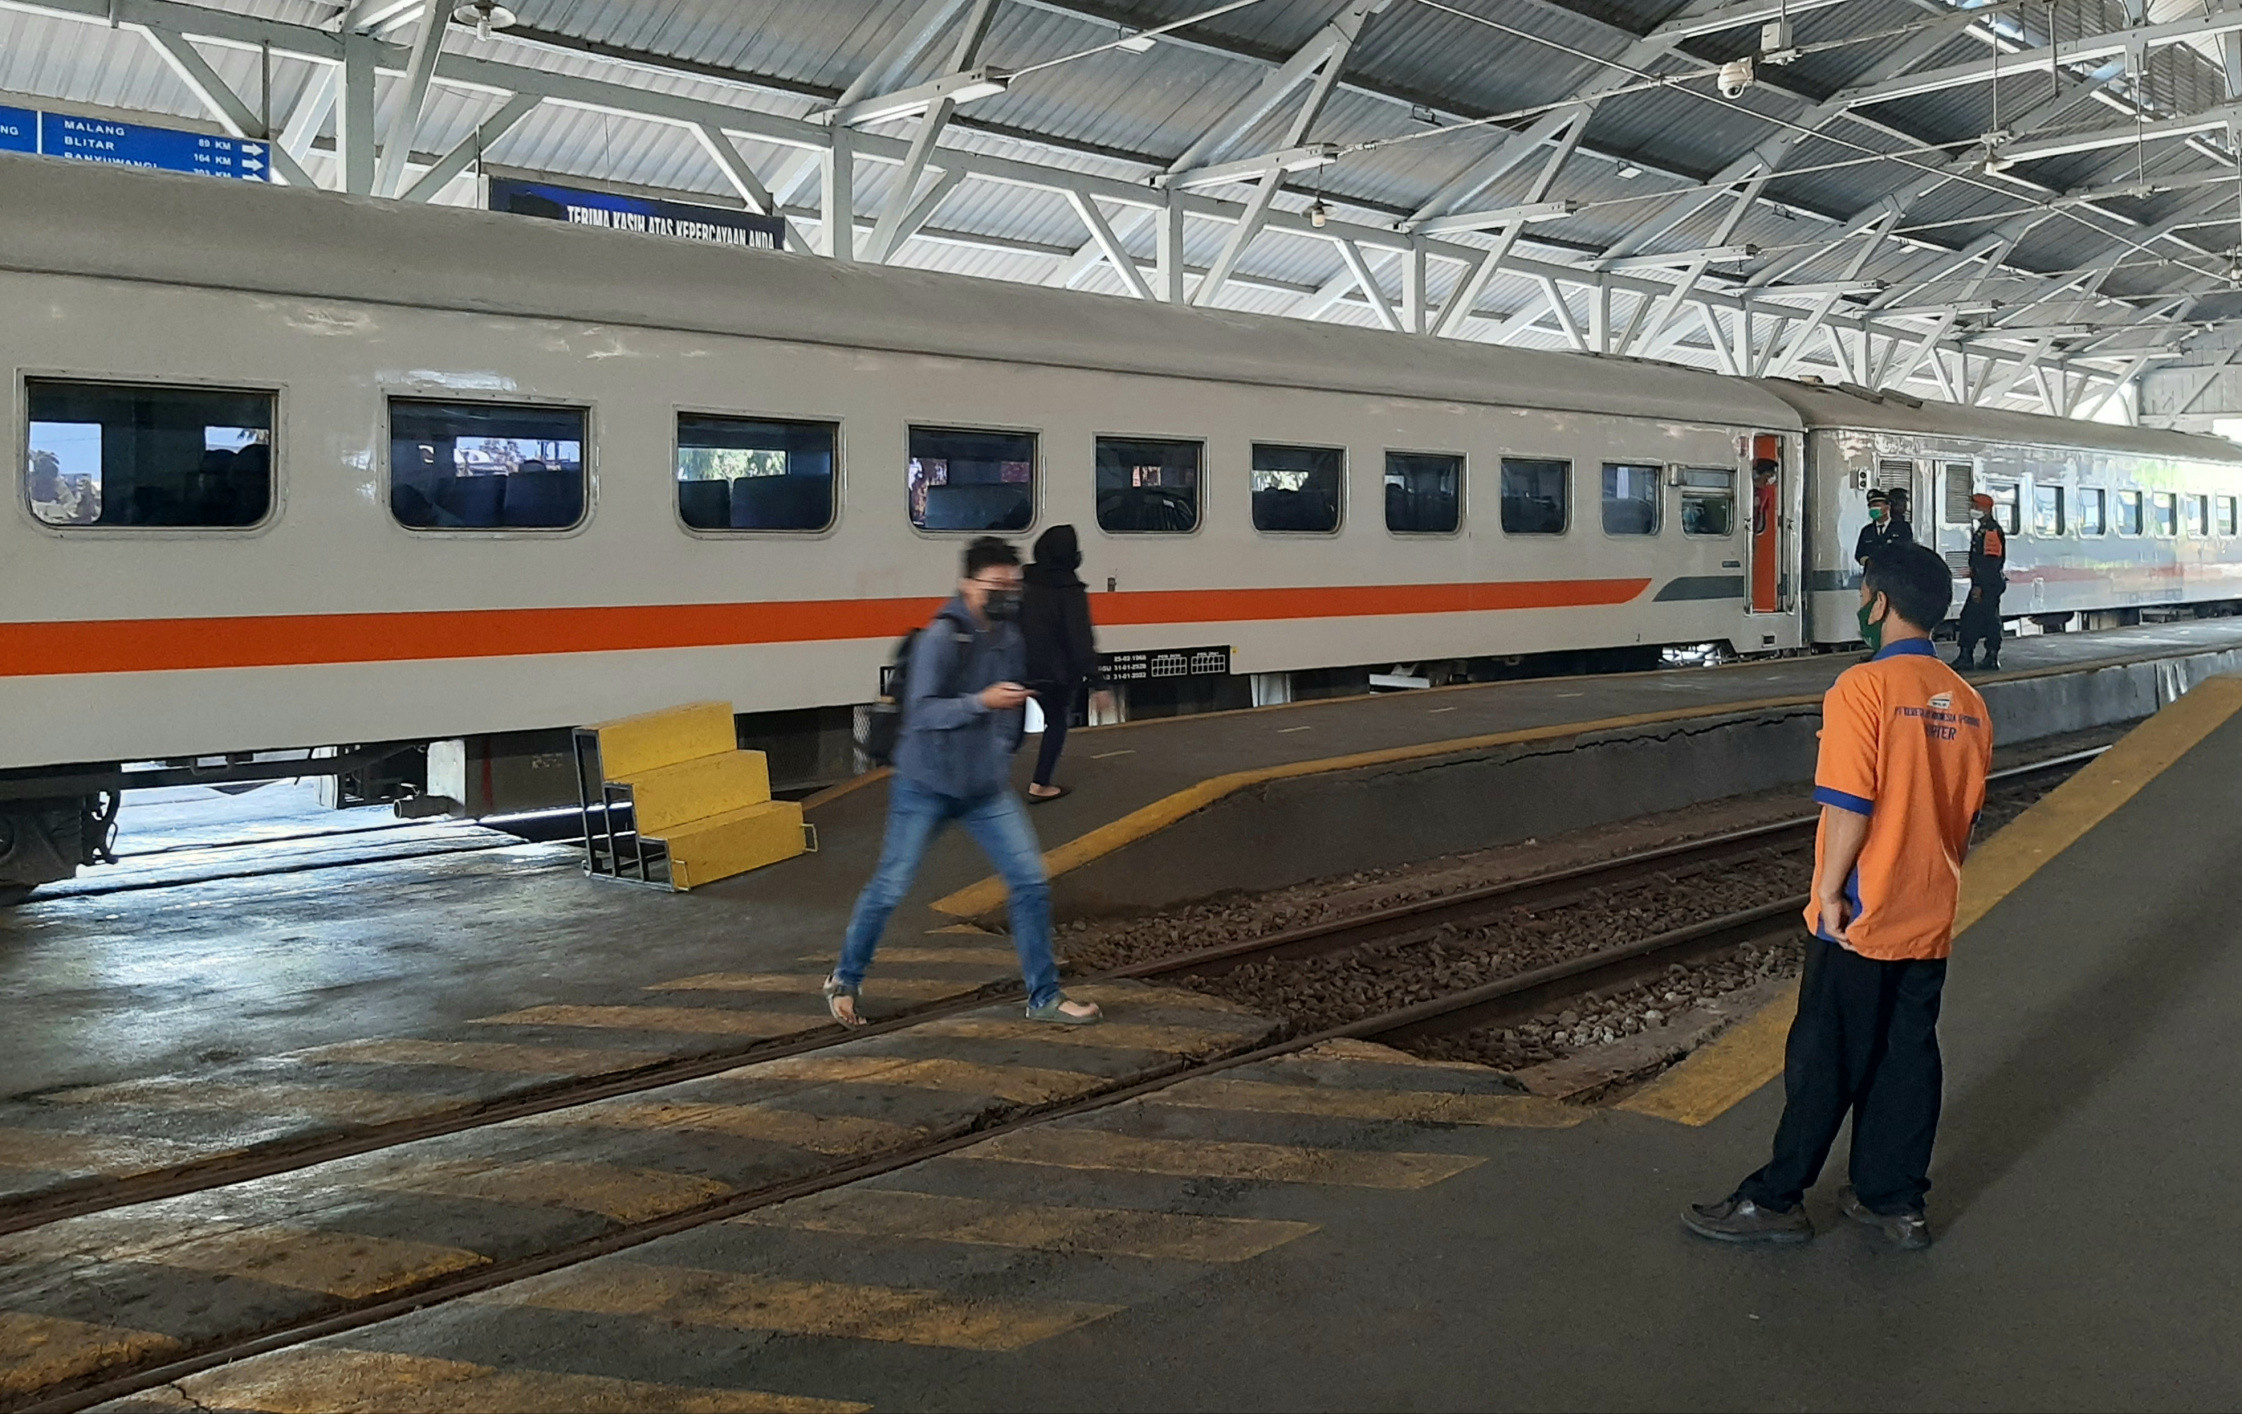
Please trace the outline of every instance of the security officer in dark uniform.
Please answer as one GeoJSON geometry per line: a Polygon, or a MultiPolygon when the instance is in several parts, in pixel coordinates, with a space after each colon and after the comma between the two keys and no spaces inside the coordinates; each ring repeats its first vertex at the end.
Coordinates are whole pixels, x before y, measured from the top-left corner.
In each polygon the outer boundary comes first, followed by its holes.
{"type": "Polygon", "coordinates": [[[1913,543],[1912,531],[1906,521],[1892,515],[1888,495],[1884,490],[1871,490],[1867,497],[1868,522],[1857,536],[1854,556],[1856,564],[1864,568],[1872,558],[1896,546],[1913,543]]]}
{"type": "Polygon", "coordinates": [[[2002,633],[2001,597],[2005,587],[2005,534],[1993,514],[1994,502],[1991,496],[1981,493],[1971,496],[1971,505],[1980,515],[1972,533],[1968,562],[1971,587],[1960,618],[1958,655],[1954,665],[1959,668],[1974,667],[1975,646],[1981,641],[1986,644],[1984,667],[1997,670],[2002,633]]]}

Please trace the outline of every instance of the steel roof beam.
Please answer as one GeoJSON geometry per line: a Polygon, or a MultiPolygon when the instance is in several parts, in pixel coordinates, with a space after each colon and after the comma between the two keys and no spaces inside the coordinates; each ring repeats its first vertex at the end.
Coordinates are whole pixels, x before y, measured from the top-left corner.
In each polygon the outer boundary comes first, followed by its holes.
{"type": "Polygon", "coordinates": [[[316,189],[316,185],[293,156],[270,138],[260,117],[252,111],[181,32],[160,26],[147,25],[138,27],[177,76],[227,132],[236,137],[262,142],[267,163],[290,185],[316,189]]]}
{"type": "Polygon", "coordinates": [[[1997,57],[1849,86],[1830,100],[1854,108],[1989,83],[1997,74],[2010,78],[2059,66],[2070,68],[2197,39],[2242,32],[2242,13],[2231,12],[2095,34],[2003,54],[1997,57]]]}
{"type": "Polygon", "coordinates": [[[396,99],[383,133],[373,194],[384,196],[397,196],[412,142],[418,128],[434,73],[442,55],[444,35],[449,23],[449,11],[441,2],[428,5],[419,19],[407,67],[404,93],[396,99]]]}
{"type": "Polygon", "coordinates": [[[490,117],[479,124],[440,158],[402,196],[403,201],[430,201],[455,177],[461,173],[542,101],[536,94],[518,94],[512,96],[490,117]]]}

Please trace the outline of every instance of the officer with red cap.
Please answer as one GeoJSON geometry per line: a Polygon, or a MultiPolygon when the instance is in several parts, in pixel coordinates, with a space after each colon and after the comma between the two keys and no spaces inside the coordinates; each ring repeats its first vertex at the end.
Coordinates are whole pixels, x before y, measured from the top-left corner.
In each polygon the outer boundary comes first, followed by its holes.
{"type": "Polygon", "coordinates": [[[1969,499],[1979,518],[1973,529],[1968,559],[1970,589],[1960,617],[1957,668],[1973,668],[1976,645],[1982,641],[1986,646],[1983,667],[1998,670],[2002,634],[2001,597],[2007,583],[2005,576],[2005,534],[1994,514],[1995,502],[1991,496],[1978,492],[1969,499]]]}

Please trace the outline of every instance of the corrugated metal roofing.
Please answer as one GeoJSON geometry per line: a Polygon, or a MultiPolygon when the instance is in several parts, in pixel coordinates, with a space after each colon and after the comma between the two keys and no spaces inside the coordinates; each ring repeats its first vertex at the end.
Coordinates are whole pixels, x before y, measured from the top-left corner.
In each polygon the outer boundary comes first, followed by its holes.
{"type": "MultiPolygon", "coordinates": [[[[1929,17],[1915,0],[1852,0],[1795,16],[1796,40],[1810,51],[1790,66],[1761,66],[1759,84],[1734,102],[1712,99],[1704,68],[1756,46],[1756,25],[1695,37],[1647,68],[1678,83],[1604,99],[1548,194],[1577,202],[1577,215],[1532,227],[1521,251],[1588,265],[1605,246],[1650,232],[1646,252],[1682,251],[1717,240],[1751,244],[1760,263],[1808,247],[1995,125],[1993,86],[1973,84],[1877,105],[1801,139],[1794,126],[1816,101],[1877,73],[1929,17]],[[1788,146],[1761,203],[1736,216],[1730,194],[1708,202],[1691,185],[1773,138],[1788,146]],[[1622,159],[1647,170],[1621,179],[1622,159]]],[[[1319,195],[1344,219],[1383,226],[1410,215],[1498,144],[1503,127],[1418,138],[1461,117],[1508,113],[1513,127],[1609,76],[1634,40],[1689,5],[1657,0],[1394,0],[1365,22],[1339,88],[1307,133],[1315,141],[1382,144],[1290,181],[1276,209],[1298,212],[1319,195]]],[[[481,44],[455,27],[450,46],[553,72],[592,75],[802,118],[848,85],[919,9],[920,0],[519,0],[520,31],[481,44]]],[[[1343,10],[1348,0],[1264,0],[1187,28],[1143,55],[1111,51],[1033,73],[959,114],[944,145],[1140,182],[1167,165],[1343,10]]],[[[1863,274],[1900,286],[1952,259],[1925,247],[1962,248],[2051,193],[2215,171],[2213,158],[2172,142],[2107,148],[2024,164],[2003,180],[1973,173],[1947,179],[1908,205],[1901,240],[1887,241],[1863,274]]],[[[194,95],[137,34],[0,4],[0,95],[209,124],[194,95]]],[[[547,103],[490,145],[483,159],[495,166],[730,201],[731,186],[687,130],[652,120],[547,103]]],[[[898,262],[1041,284],[1088,235],[1067,201],[1048,191],[973,180],[947,194],[924,240],[907,244],[898,262]]],[[[2028,271],[2066,271],[2117,257],[2109,290],[2140,295],[2160,285],[2151,256],[2127,253],[2128,236],[2203,199],[2194,189],[2047,216],[1978,287],[1980,297],[2027,301],[2040,288],[2028,271]]],[[[1210,0],[999,0],[980,60],[1023,68],[1205,9],[1210,0]]],[[[1220,304],[1283,310],[1345,269],[1328,241],[1274,229],[1252,242],[1220,304]]],[[[2000,122],[2029,137],[2122,126],[2127,116],[2067,81],[2063,107],[2031,113],[2047,76],[2021,69],[1999,84],[2000,122]]],[[[2207,45],[2159,48],[2136,91],[2154,116],[2224,103],[2223,81],[2207,45]]],[[[204,54],[245,99],[283,119],[315,72],[310,62],[276,57],[268,96],[254,51],[208,44],[204,54]]],[[[502,99],[438,82],[413,144],[431,154],[468,138],[502,99]]],[[[331,29],[346,7],[331,0],[205,0],[208,8],[331,29]]],[[[2120,26],[2123,15],[2105,0],[2054,0],[2054,25],[2065,36],[2120,26]]],[[[1547,153],[1534,153],[1467,203],[1491,207],[1529,199],[1547,153]]],[[[1237,135],[1230,156],[1265,151],[1288,138],[1296,95],[1237,135]]],[[[858,166],[858,214],[869,222],[894,186],[894,168],[871,161],[858,166]]],[[[1479,307],[1496,313],[1541,299],[1538,285],[1506,274],[1489,283],[1479,307]]],[[[1958,33],[1919,58],[1918,68],[1983,60],[1985,41],[1958,33]]],[[[1189,261],[1214,261],[1225,228],[1187,222],[1189,261]]],[[[1821,254],[1789,278],[1842,278],[1852,247],[1821,254]]],[[[922,81],[947,67],[947,35],[910,65],[900,82],[922,81]]],[[[2180,235],[2222,258],[2239,233],[2213,226],[2180,235]]],[[[741,141],[744,159],[766,173],[789,155],[767,142],[741,141]]],[[[1151,235],[1139,218],[1116,212],[1130,248],[1148,259],[1151,235]]],[[[2157,248],[2187,272],[2216,264],[2168,241],[2157,248]]],[[[2162,19],[2195,15],[2198,0],[2150,0],[2162,19]]],[[[2050,10],[2036,3],[2005,14],[2039,32],[2050,10]]],[[[330,172],[331,119],[306,165],[330,172]]],[[[1343,302],[1327,319],[1369,321],[1367,305],[1343,302]]],[[[1120,290],[1110,271],[1092,269],[1078,287],[1120,290]]],[[[1435,291],[1454,284],[1455,264],[1433,261],[1435,291]]],[[[1732,284],[1751,264],[1714,269],[1709,286],[1732,284]]],[[[1564,337],[1546,323],[1514,337],[1536,343],[1564,337]]],[[[1399,273],[1373,253],[1390,295],[1399,273]]]]}

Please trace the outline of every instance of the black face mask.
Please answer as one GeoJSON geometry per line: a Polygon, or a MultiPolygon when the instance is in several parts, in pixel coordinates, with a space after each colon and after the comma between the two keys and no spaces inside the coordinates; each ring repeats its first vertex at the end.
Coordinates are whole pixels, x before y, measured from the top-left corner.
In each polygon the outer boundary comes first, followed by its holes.
{"type": "Polygon", "coordinates": [[[1022,593],[1019,589],[991,589],[985,596],[982,612],[990,622],[1006,622],[1016,620],[1021,611],[1022,593]]]}

